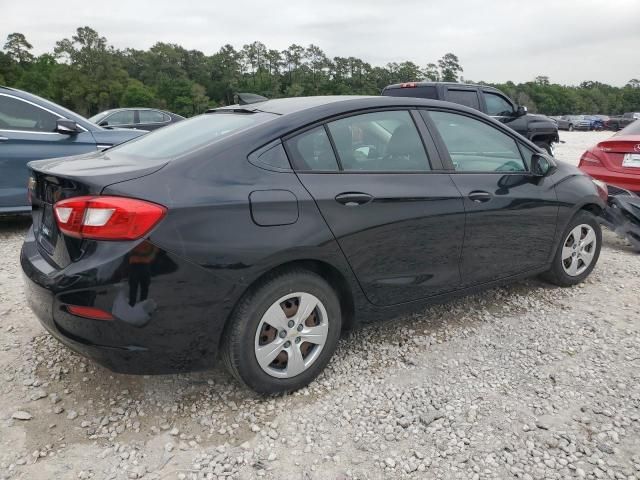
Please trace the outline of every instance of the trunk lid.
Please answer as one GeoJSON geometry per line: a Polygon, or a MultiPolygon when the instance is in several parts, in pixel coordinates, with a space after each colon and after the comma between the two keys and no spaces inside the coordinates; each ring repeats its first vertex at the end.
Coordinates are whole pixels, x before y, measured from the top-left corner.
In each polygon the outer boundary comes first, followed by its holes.
{"type": "Polygon", "coordinates": [[[166,165],[167,160],[151,160],[141,161],[108,150],[72,157],[68,157],[30,162],[29,195],[32,205],[33,228],[35,237],[42,255],[56,268],[63,268],[82,257],[84,252],[91,242],[63,235],[58,228],[53,211],[53,205],[60,200],[85,195],[99,195],[108,185],[145,176],[156,172],[166,165]]]}
{"type": "Polygon", "coordinates": [[[606,160],[609,168],[615,171],[635,175],[640,175],[640,135],[631,135],[627,136],[615,136],[610,138],[597,144],[597,148],[604,152],[606,160]]]}

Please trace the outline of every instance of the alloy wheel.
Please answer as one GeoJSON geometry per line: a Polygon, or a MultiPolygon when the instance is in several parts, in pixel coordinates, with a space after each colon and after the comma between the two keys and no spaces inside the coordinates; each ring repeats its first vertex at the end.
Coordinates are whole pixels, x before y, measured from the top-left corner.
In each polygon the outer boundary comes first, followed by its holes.
{"type": "Polygon", "coordinates": [[[263,315],[256,332],[254,348],[256,359],[262,370],[271,376],[278,378],[288,378],[295,377],[309,368],[318,358],[327,340],[329,328],[327,311],[321,301],[313,295],[305,292],[296,292],[283,296],[271,305],[263,315]]]}
{"type": "Polygon", "coordinates": [[[562,249],[562,262],[563,268],[566,274],[573,277],[581,275],[592,263],[596,251],[597,243],[597,238],[594,230],[589,224],[582,224],[575,227],[570,231],[563,244],[562,249]]]}

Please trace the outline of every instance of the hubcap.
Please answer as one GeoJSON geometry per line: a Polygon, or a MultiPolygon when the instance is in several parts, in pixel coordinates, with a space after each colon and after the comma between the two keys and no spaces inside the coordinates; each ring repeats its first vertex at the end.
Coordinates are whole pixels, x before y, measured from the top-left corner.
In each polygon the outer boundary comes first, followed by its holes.
{"type": "Polygon", "coordinates": [[[257,328],[254,348],[256,359],[262,370],[271,376],[279,378],[290,378],[298,375],[310,367],[318,358],[326,342],[328,333],[328,319],[326,309],[320,300],[312,294],[301,292],[297,292],[283,296],[271,305],[264,314],[257,328]]]}
{"type": "Polygon", "coordinates": [[[571,230],[564,243],[562,249],[562,262],[564,271],[571,276],[579,276],[591,265],[596,250],[597,242],[597,238],[594,230],[590,225],[582,224],[571,230]]]}

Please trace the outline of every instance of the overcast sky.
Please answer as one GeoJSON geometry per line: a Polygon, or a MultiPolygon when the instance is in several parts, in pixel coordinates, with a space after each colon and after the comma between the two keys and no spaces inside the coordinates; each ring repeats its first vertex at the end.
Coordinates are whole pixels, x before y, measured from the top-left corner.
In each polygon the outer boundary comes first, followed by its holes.
{"type": "Polygon", "coordinates": [[[321,47],[328,56],[355,56],[375,65],[411,60],[423,66],[449,52],[457,54],[463,66],[465,79],[497,82],[511,80],[516,82],[532,80],[536,75],[547,75],[554,83],[577,84],[585,80],[594,80],[622,86],[631,78],[640,78],[640,0],[490,0],[486,1],[468,0],[236,0],[223,2],[212,0],[154,0],[64,1],[0,0],[0,41],[13,32],[22,32],[33,45],[36,53],[52,51],[55,41],[72,35],[77,27],[87,25],[95,29],[117,48],[148,48],[158,41],[175,43],[211,54],[228,42],[239,49],[245,44],[259,39],[270,48],[283,49],[293,43],[305,45],[313,43],[321,47]]]}

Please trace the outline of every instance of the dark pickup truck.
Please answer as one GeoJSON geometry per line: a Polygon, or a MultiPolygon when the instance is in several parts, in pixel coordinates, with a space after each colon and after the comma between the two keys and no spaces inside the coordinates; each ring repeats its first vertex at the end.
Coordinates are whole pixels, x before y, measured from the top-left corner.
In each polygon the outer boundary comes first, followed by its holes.
{"type": "Polygon", "coordinates": [[[478,110],[499,120],[549,153],[553,156],[553,144],[559,141],[558,129],[556,123],[547,116],[528,114],[526,107],[518,106],[508,97],[497,89],[482,85],[441,82],[424,82],[412,82],[389,85],[383,89],[382,95],[389,96],[426,98],[447,101],[464,105],[478,110]]]}
{"type": "Polygon", "coordinates": [[[605,128],[615,131],[621,130],[623,128],[637,120],[640,119],[640,112],[627,112],[620,116],[614,117],[610,117],[605,123],[605,128]]]}

